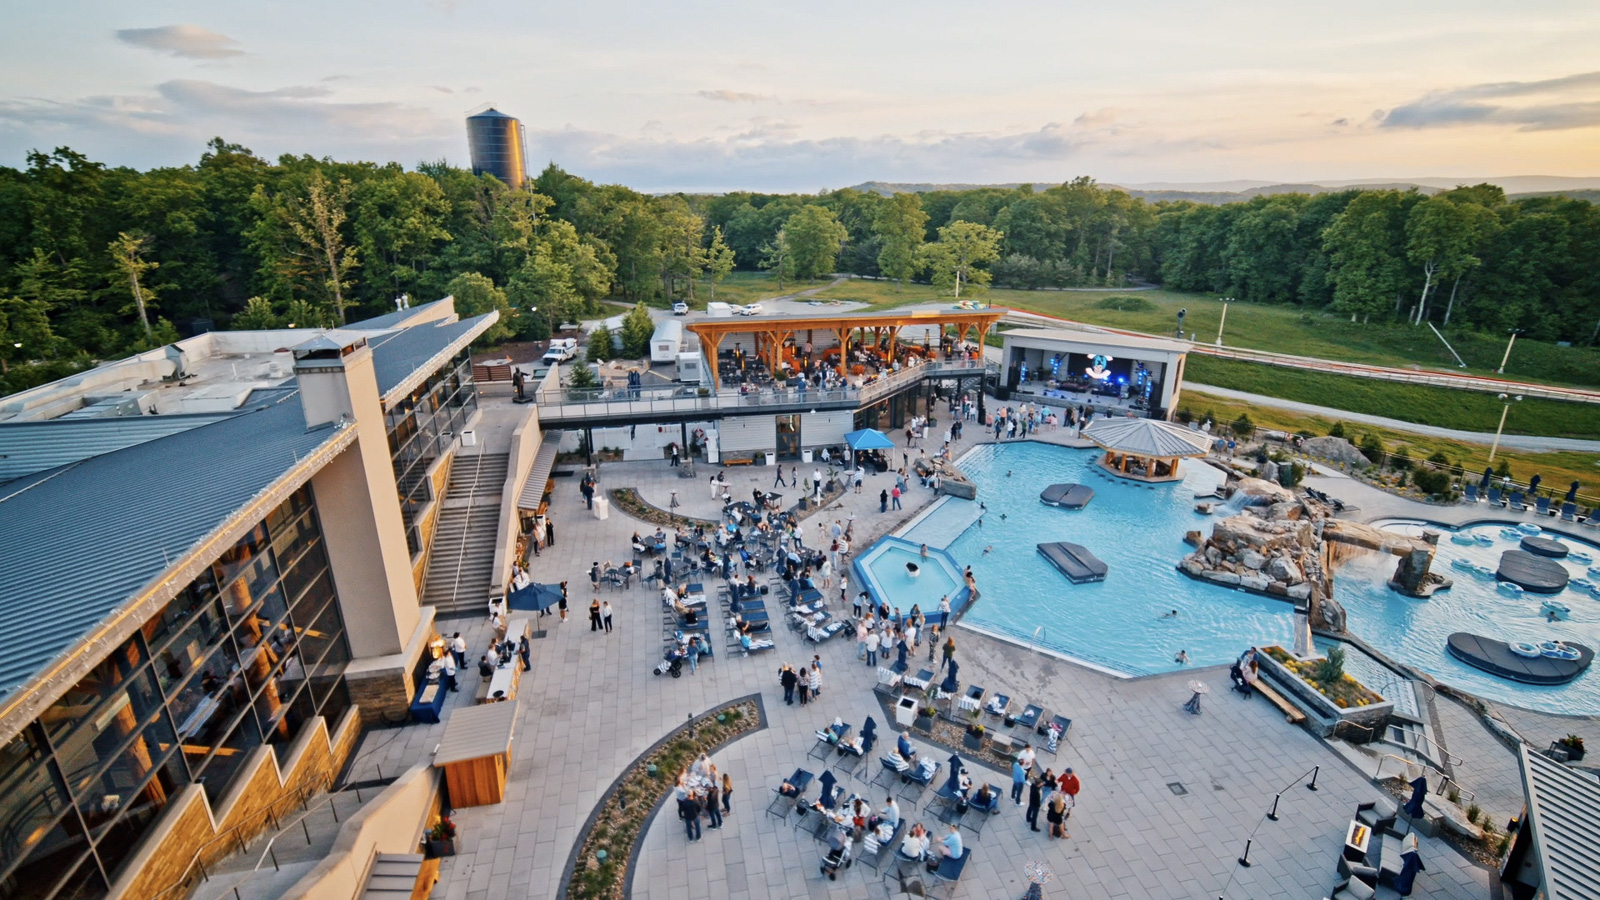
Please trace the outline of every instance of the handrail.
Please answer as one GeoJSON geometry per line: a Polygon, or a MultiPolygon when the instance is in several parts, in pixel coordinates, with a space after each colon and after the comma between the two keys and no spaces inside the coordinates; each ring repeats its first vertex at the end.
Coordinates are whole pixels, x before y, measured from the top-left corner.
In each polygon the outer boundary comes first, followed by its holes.
{"type": "Polygon", "coordinates": [[[1030,652],[1034,652],[1041,636],[1047,636],[1048,632],[1046,627],[1042,625],[1036,627],[1029,641],[1029,648],[1030,652]]]}
{"type": "MultiPolygon", "coordinates": [[[[232,835],[237,836],[237,832],[245,826],[259,823],[259,819],[253,818],[249,821],[240,823],[216,835],[195,850],[179,878],[174,882],[151,896],[150,900],[159,900],[181,887],[186,888],[190,886],[194,871],[198,866],[203,880],[209,880],[201,857],[207,849],[223,838],[232,835]]],[[[316,790],[325,789],[320,782],[314,780],[305,783],[288,795],[268,805],[262,813],[276,832],[280,829],[278,819],[272,810],[286,798],[303,804],[306,797],[316,790]]],[[[244,850],[244,844],[241,838],[239,850],[244,850]]]]}
{"type": "MultiPolygon", "coordinates": [[[[240,885],[260,871],[267,859],[271,858],[276,872],[281,870],[277,862],[275,852],[275,843],[293,824],[301,824],[304,830],[304,823],[311,815],[327,805],[334,814],[335,821],[338,822],[337,811],[332,805],[335,799],[350,790],[354,790],[360,803],[360,786],[348,787],[335,791],[330,791],[320,800],[304,809],[300,815],[286,826],[274,829],[274,833],[267,841],[253,866],[248,870],[240,873],[229,886],[228,890],[236,890],[240,885]]],[[[218,897],[225,896],[228,891],[224,890],[218,897]]],[[[310,843],[309,833],[306,831],[307,842],[310,843]]]]}
{"type": "Polygon", "coordinates": [[[1425,762],[1411,760],[1392,754],[1384,754],[1379,760],[1378,765],[1372,777],[1374,781],[1381,780],[1382,767],[1386,761],[1392,759],[1407,766],[1420,766],[1426,771],[1435,773],[1440,777],[1439,789],[1436,793],[1445,794],[1450,786],[1454,786],[1458,794],[1466,796],[1468,800],[1475,801],[1476,793],[1463,787],[1450,776],[1439,769],[1425,762]]]}

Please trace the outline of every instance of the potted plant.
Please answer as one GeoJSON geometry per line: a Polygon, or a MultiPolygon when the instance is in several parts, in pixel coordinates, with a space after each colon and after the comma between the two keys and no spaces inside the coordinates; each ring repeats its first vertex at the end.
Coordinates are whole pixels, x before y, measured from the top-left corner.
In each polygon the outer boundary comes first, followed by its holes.
{"type": "Polygon", "coordinates": [[[1584,743],[1582,738],[1574,734],[1570,734],[1556,742],[1556,745],[1567,752],[1569,761],[1577,762],[1583,759],[1585,754],[1584,743]]]}
{"type": "Polygon", "coordinates": [[[924,731],[931,732],[933,722],[937,716],[937,709],[929,702],[925,702],[918,710],[914,725],[916,729],[924,731]]]}
{"type": "Polygon", "coordinates": [[[981,750],[985,733],[985,727],[977,721],[975,715],[973,721],[967,725],[963,739],[963,747],[975,751],[981,750]]]}
{"type": "Polygon", "coordinates": [[[455,855],[455,845],[456,829],[448,816],[441,816],[437,822],[428,830],[425,846],[425,853],[428,858],[439,858],[455,855]]]}

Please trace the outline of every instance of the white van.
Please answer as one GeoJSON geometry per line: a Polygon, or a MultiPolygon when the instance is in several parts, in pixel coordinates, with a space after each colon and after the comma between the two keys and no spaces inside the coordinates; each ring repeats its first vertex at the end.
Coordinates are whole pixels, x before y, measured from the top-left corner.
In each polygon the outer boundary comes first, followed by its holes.
{"type": "Polygon", "coordinates": [[[562,338],[552,340],[541,361],[546,365],[556,365],[573,359],[577,354],[577,340],[572,338],[562,338]]]}

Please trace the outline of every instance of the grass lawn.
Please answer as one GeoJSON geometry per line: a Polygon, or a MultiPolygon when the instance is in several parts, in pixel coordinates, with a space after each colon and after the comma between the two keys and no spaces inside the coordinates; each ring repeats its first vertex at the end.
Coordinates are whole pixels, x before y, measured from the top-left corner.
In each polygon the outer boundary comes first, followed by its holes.
{"type": "MultiPolygon", "coordinates": [[[[1600,494],[1600,455],[1575,452],[1536,452],[1501,448],[1494,459],[1496,467],[1502,459],[1508,462],[1516,479],[1525,483],[1534,473],[1542,475],[1544,484],[1563,492],[1573,479],[1582,482],[1581,496],[1590,497],[1600,494]]],[[[1220,423],[1229,423],[1245,412],[1257,426],[1293,433],[1302,431],[1325,436],[1337,417],[1302,414],[1271,407],[1253,405],[1185,389],[1180,400],[1180,408],[1190,410],[1197,418],[1209,413],[1220,423]]],[[[1488,464],[1489,445],[1455,441],[1351,423],[1345,423],[1346,438],[1357,444],[1369,433],[1378,437],[1390,451],[1404,445],[1413,459],[1424,459],[1440,450],[1455,464],[1472,473],[1480,473],[1488,464]]]]}
{"type": "MultiPolygon", "coordinates": [[[[1186,381],[1433,426],[1468,431],[1492,433],[1497,427],[1504,405],[1492,394],[1292,369],[1190,354],[1186,364],[1186,381]]],[[[1506,421],[1510,433],[1588,438],[1600,437],[1600,405],[1529,398],[1513,406],[1506,421]]]]}

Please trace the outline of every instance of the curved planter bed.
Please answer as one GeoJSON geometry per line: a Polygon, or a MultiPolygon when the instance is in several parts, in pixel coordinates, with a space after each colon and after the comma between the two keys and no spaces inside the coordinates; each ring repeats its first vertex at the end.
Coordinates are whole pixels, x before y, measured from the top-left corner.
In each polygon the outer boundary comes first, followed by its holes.
{"type": "Polygon", "coordinates": [[[643,843],[646,823],[654,817],[670,795],[676,772],[668,761],[676,755],[685,764],[702,753],[712,754],[731,743],[768,727],[761,694],[756,693],[729,701],[674,729],[629,763],[607,789],[580,830],[564,868],[557,896],[563,900],[587,900],[630,896],[635,860],[643,843]],[[737,711],[738,718],[719,723],[716,717],[737,711]],[[603,861],[597,857],[600,852],[607,854],[603,861]],[[655,775],[648,770],[657,765],[655,775]]]}

